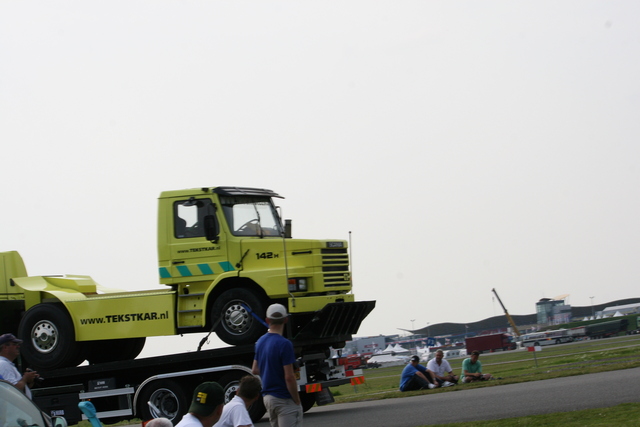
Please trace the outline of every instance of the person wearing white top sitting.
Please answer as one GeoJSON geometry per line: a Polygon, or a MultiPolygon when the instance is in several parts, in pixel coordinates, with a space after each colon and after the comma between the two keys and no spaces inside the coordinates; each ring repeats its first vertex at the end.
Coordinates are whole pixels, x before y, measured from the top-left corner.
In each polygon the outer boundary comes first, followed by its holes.
{"type": "Polygon", "coordinates": [[[442,350],[437,350],[434,358],[428,362],[427,369],[433,378],[443,387],[454,385],[458,382],[458,376],[454,375],[451,367],[448,361],[444,359],[444,354],[442,350]]]}

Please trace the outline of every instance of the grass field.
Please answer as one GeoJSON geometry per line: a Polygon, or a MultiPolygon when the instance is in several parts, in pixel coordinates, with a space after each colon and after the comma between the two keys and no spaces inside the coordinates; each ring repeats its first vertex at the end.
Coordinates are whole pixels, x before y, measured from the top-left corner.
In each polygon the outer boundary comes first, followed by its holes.
{"type": "MultiPolygon", "coordinates": [[[[459,384],[455,388],[487,387],[567,376],[630,368],[640,366],[640,335],[625,336],[555,345],[542,347],[542,351],[536,353],[520,350],[482,354],[479,358],[483,365],[483,372],[490,373],[497,379],[494,381],[469,384],[459,384]]],[[[390,367],[364,370],[366,383],[356,387],[349,385],[330,388],[337,402],[344,402],[401,397],[411,395],[453,391],[453,387],[425,391],[403,392],[398,391],[400,374],[404,366],[390,367]]],[[[449,360],[455,373],[460,374],[463,358],[449,360]]]]}

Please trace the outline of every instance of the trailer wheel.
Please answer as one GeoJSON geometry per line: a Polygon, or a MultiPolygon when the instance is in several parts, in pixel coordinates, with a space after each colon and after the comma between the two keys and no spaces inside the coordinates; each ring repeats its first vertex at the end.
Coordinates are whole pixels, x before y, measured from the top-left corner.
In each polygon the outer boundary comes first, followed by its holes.
{"type": "Polygon", "coordinates": [[[81,343],[76,342],[73,323],[65,309],[60,304],[38,304],[27,311],[20,323],[18,334],[23,340],[21,347],[21,352],[25,359],[34,367],[41,369],[52,369],[72,366],[76,366],[84,360],[81,343]]]}
{"type": "Polygon", "coordinates": [[[221,340],[228,344],[232,345],[253,344],[262,335],[266,332],[265,326],[252,315],[251,311],[260,319],[264,319],[266,314],[266,305],[264,301],[247,289],[239,288],[224,291],[215,301],[212,308],[212,324],[219,318],[222,318],[216,329],[216,333],[221,340]]]}
{"type": "Polygon", "coordinates": [[[92,364],[114,361],[134,360],[141,352],[145,344],[146,338],[140,338],[116,339],[110,340],[90,341],[85,343],[88,347],[86,359],[92,364]]]}
{"type": "MultiPolygon", "coordinates": [[[[225,375],[217,382],[223,387],[225,399],[225,404],[232,400],[236,393],[239,387],[240,379],[250,374],[242,372],[233,372],[225,375]]],[[[263,417],[266,412],[262,396],[247,409],[253,423],[257,423],[263,417]]]]}
{"type": "Polygon", "coordinates": [[[300,392],[299,394],[302,408],[304,413],[305,412],[306,412],[312,408],[316,402],[316,394],[312,393],[300,392]]]}
{"type": "Polygon", "coordinates": [[[169,419],[175,426],[182,418],[187,412],[188,408],[187,399],[181,386],[175,382],[170,380],[158,380],[146,385],[139,398],[138,413],[141,414],[143,420],[148,420],[161,417],[169,419]]]}

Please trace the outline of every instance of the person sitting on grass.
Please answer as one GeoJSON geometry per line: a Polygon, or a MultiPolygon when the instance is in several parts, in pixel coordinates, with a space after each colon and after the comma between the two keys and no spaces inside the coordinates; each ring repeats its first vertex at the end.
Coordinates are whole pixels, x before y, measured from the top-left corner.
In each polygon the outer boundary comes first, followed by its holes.
{"type": "Polygon", "coordinates": [[[408,391],[426,389],[430,389],[438,387],[428,371],[425,367],[419,364],[419,357],[415,355],[411,357],[410,362],[403,370],[401,376],[400,391],[408,391]]]}
{"type": "Polygon", "coordinates": [[[446,387],[454,385],[458,382],[458,376],[454,375],[450,364],[444,357],[444,352],[441,350],[437,350],[434,358],[429,361],[427,365],[427,368],[430,374],[441,387],[446,387]]]}
{"type": "Polygon", "coordinates": [[[472,351],[472,352],[470,357],[465,359],[462,363],[462,382],[467,383],[479,381],[484,381],[488,380],[493,379],[492,374],[482,374],[482,365],[479,359],[480,352],[476,350],[472,351]]]}

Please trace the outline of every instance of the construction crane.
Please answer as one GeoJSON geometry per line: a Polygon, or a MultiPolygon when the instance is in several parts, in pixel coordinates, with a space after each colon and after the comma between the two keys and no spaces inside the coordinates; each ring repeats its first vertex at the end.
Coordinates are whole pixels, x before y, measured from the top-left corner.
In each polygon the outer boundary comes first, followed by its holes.
{"type": "Polygon", "coordinates": [[[517,337],[521,337],[518,329],[514,321],[508,312],[506,308],[502,302],[495,289],[493,287],[492,291],[495,295],[503,309],[506,316],[513,330],[513,332],[517,337]]]}

